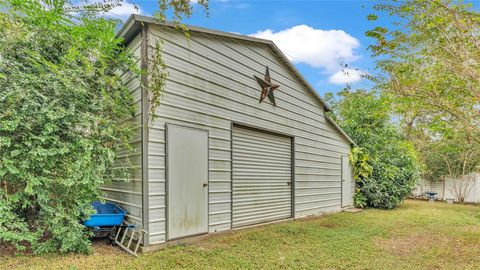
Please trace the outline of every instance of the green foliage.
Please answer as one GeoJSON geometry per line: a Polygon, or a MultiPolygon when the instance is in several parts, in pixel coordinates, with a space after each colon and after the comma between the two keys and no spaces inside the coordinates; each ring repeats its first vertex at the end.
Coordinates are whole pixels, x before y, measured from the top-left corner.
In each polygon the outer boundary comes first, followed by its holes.
{"type": "Polygon", "coordinates": [[[354,178],[357,182],[364,183],[366,179],[372,175],[373,168],[370,166],[369,161],[369,157],[368,153],[365,148],[355,147],[351,150],[350,156],[349,154],[350,163],[353,164],[354,178]]]}
{"type": "Polygon", "coordinates": [[[367,16],[367,20],[372,21],[374,21],[378,19],[378,16],[375,14],[368,14],[367,16]]]}
{"type": "Polygon", "coordinates": [[[361,148],[354,148],[350,156],[351,162],[354,168],[354,175],[358,191],[354,199],[356,204],[360,206],[365,205],[372,207],[391,209],[400,203],[410,192],[418,178],[419,168],[417,164],[416,153],[411,144],[404,139],[392,123],[390,117],[390,101],[385,97],[369,92],[359,90],[352,92],[347,89],[340,93],[340,99],[336,100],[330,95],[329,100],[334,111],[333,117],[345,131],[357,144],[361,148]]]}
{"type": "MultiPolygon", "coordinates": [[[[162,41],[158,40],[155,45],[152,58],[151,65],[148,66],[152,67],[148,71],[149,78],[147,88],[148,92],[149,90],[150,101],[152,112],[159,106],[164,89],[166,85],[166,81],[168,74],[165,63],[164,63],[161,52],[162,52],[162,41]]],[[[153,114],[152,121],[155,121],[156,114],[153,114]]]]}
{"type": "Polygon", "coordinates": [[[368,206],[368,199],[365,194],[364,194],[360,188],[356,187],[355,189],[355,193],[353,198],[354,204],[355,207],[360,208],[364,208],[368,206]]]}
{"type": "MultiPolygon", "coordinates": [[[[192,2],[194,1],[188,0],[158,0],[159,7],[159,11],[155,13],[155,16],[161,20],[166,20],[167,18],[166,14],[171,14],[171,20],[177,23],[184,18],[189,17],[193,14],[193,7],[192,2]]],[[[208,8],[209,0],[197,0],[195,1],[200,7],[201,5],[208,14],[208,8]]]]}
{"type": "Polygon", "coordinates": [[[423,176],[426,180],[433,181],[443,181],[446,177],[450,177],[454,179],[462,178],[464,176],[479,171],[480,167],[480,155],[477,154],[480,152],[480,144],[479,142],[468,137],[468,135],[463,132],[459,132],[447,137],[443,137],[425,144],[421,149],[421,151],[425,168],[423,176]]]}
{"type": "Polygon", "coordinates": [[[369,163],[369,156],[365,148],[353,147],[349,156],[350,164],[352,164],[353,170],[354,175],[353,176],[356,183],[355,193],[354,198],[354,203],[355,207],[363,208],[367,206],[367,198],[360,188],[364,185],[373,172],[373,167],[369,163]]]}
{"type": "Polygon", "coordinates": [[[455,133],[460,130],[467,131],[474,140],[480,141],[480,120],[478,112],[478,105],[480,101],[480,42],[478,38],[480,27],[480,14],[461,1],[418,0],[386,1],[374,7],[378,14],[390,16],[394,21],[391,27],[377,26],[365,34],[373,39],[374,43],[369,48],[377,59],[376,64],[381,73],[374,77],[377,89],[395,96],[394,104],[408,135],[413,138],[419,136],[436,137],[440,134],[455,133]],[[418,129],[427,129],[419,133],[418,129]]]}
{"type": "MultiPolygon", "coordinates": [[[[0,241],[11,243],[21,249],[28,247],[37,253],[60,252],[89,252],[90,245],[85,228],[79,221],[86,218],[92,211],[90,203],[101,196],[100,186],[115,178],[126,179],[129,172],[118,168],[128,167],[128,158],[118,156],[119,151],[128,152],[135,126],[133,97],[122,81],[122,73],[137,76],[141,73],[135,66],[131,54],[123,48],[122,40],[115,36],[118,21],[98,17],[116,5],[107,0],[97,5],[74,6],[71,0],[0,0],[0,100],[0,222],[0,241]],[[72,10],[79,12],[75,17],[70,14],[72,10]]],[[[159,105],[161,92],[167,76],[160,54],[161,48],[157,46],[154,56],[155,67],[152,72],[149,85],[143,85],[149,92],[153,110],[159,105]]],[[[191,1],[162,1],[159,16],[171,11],[177,22],[193,13],[191,1]]],[[[201,0],[200,4],[207,8],[208,0],[201,0]]]]}
{"type": "Polygon", "coordinates": [[[50,1],[48,6],[36,1],[11,1],[4,8],[9,11],[0,13],[0,108],[0,178],[2,185],[0,196],[0,239],[18,245],[30,246],[35,253],[80,251],[89,252],[89,244],[86,231],[79,221],[91,213],[90,203],[101,195],[99,187],[119,172],[111,169],[119,148],[126,145],[132,136],[134,107],[131,93],[122,83],[119,75],[132,69],[130,57],[121,47],[121,40],[115,37],[116,22],[84,14],[74,23],[63,13],[64,1],[50,1]]]}
{"type": "Polygon", "coordinates": [[[441,181],[448,177],[460,178],[479,169],[480,117],[478,111],[480,100],[480,43],[478,37],[480,26],[480,13],[461,1],[417,0],[387,1],[374,7],[377,13],[390,16],[395,22],[389,29],[378,26],[367,32],[367,36],[373,38],[374,42],[369,48],[377,59],[376,66],[380,72],[374,80],[377,89],[394,96],[392,106],[399,117],[399,121],[408,139],[412,141],[420,155],[420,161],[424,167],[422,177],[431,181],[441,181]]]}

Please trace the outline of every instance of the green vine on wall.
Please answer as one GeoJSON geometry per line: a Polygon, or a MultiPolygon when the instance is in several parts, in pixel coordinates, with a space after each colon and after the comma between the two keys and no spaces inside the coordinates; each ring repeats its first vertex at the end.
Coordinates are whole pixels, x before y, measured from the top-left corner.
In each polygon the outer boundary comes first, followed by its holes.
{"type": "Polygon", "coordinates": [[[166,86],[166,82],[168,75],[167,67],[163,59],[162,54],[162,50],[163,40],[157,40],[155,44],[154,50],[152,54],[152,59],[150,67],[148,71],[148,82],[147,89],[150,102],[150,109],[152,113],[152,117],[151,120],[152,122],[156,119],[157,115],[155,112],[160,105],[161,99],[166,86]]]}
{"type": "MultiPolygon", "coordinates": [[[[147,72],[148,82],[146,87],[148,92],[150,104],[150,112],[152,112],[152,116],[150,120],[154,122],[158,116],[155,112],[160,105],[162,96],[166,86],[166,82],[168,75],[167,66],[164,61],[162,55],[163,41],[160,39],[156,40],[152,55],[152,60],[149,65],[149,68],[147,72]]],[[[166,22],[166,17],[165,15],[170,8],[173,13],[172,18],[171,18],[176,30],[182,32],[187,41],[190,45],[190,32],[187,26],[180,22],[183,18],[190,17],[193,13],[193,8],[190,0],[175,1],[169,0],[159,0],[159,11],[153,15],[161,22],[166,22]]],[[[208,17],[209,5],[208,7],[209,0],[196,0],[197,5],[202,6],[208,17]]]]}

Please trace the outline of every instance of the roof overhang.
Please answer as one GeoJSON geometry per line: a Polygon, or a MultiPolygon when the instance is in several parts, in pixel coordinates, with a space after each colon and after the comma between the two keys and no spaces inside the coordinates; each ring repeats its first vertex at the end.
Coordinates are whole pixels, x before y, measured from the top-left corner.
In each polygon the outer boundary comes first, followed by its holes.
{"type": "MultiPolygon", "coordinates": [[[[331,111],[331,109],[328,104],[324,101],[313,87],[299,72],[288,59],[281,50],[277,47],[273,41],[249,36],[209,29],[190,25],[182,25],[191,32],[198,32],[223,37],[264,44],[271,48],[271,49],[285,64],[320,103],[324,107],[326,112],[331,111]]],[[[162,21],[152,17],[134,14],[132,14],[127,20],[117,34],[117,37],[124,37],[124,43],[127,44],[140,33],[141,29],[144,24],[152,24],[166,27],[177,28],[178,24],[175,23],[162,21]]],[[[356,145],[354,141],[331,119],[326,116],[325,117],[352,145],[356,145]]]]}

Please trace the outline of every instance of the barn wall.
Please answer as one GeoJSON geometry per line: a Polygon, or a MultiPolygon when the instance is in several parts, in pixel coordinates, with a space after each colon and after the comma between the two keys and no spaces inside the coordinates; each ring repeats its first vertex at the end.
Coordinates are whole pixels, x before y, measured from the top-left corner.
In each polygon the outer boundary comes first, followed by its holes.
{"type": "Polygon", "coordinates": [[[231,229],[231,131],[232,121],[295,136],[295,217],[341,209],[341,156],[349,153],[350,146],[344,137],[325,119],[323,105],[313,96],[293,73],[267,45],[210,35],[192,31],[189,41],[179,32],[159,26],[149,26],[150,53],[152,52],[156,39],[162,39],[163,58],[168,68],[167,86],[163,94],[159,108],[153,113],[159,117],[149,129],[148,153],[149,193],[149,226],[150,244],[160,243],[166,240],[165,223],[166,216],[165,193],[165,123],[205,129],[209,132],[209,232],[231,229]],[[269,66],[272,80],[282,86],[274,93],[278,107],[272,106],[269,101],[259,103],[260,88],[252,75],[263,77],[265,65],[269,66]]]}
{"type": "MultiPolygon", "coordinates": [[[[138,224],[142,224],[142,171],[141,130],[141,94],[139,77],[129,72],[127,72],[121,75],[122,80],[128,88],[132,91],[135,105],[135,119],[138,124],[135,128],[135,135],[131,142],[132,150],[121,150],[115,163],[114,168],[118,169],[129,168],[132,172],[130,179],[116,179],[110,183],[105,185],[101,188],[104,193],[104,199],[115,203],[119,205],[123,208],[128,211],[127,217],[129,221],[138,224]],[[129,161],[129,165],[126,165],[127,158],[129,161]]],[[[140,65],[140,44],[141,39],[140,34],[132,40],[127,47],[130,51],[131,49],[139,67],[140,65]]]]}

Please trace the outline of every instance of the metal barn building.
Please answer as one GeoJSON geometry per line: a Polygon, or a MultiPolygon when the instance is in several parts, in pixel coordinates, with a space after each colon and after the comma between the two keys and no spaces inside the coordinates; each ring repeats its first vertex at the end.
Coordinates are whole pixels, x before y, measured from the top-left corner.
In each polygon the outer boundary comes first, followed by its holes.
{"type": "Polygon", "coordinates": [[[149,246],[184,237],[222,231],[274,221],[291,219],[340,210],[351,206],[354,187],[348,157],[352,141],[325,113],[329,108],[272,41],[189,26],[189,40],[171,24],[161,23],[150,17],[132,15],[119,33],[125,40],[125,45],[136,55],[138,67],[152,69],[152,55],[157,41],[162,40],[162,56],[168,71],[167,83],[159,107],[154,111],[149,111],[149,101],[143,85],[149,82],[146,74],[139,78],[126,73],[121,77],[133,92],[137,109],[136,116],[138,124],[136,140],[132,141],[134,151],[120,153],[119,160],[128,157],[134,174],[128,183],[120,179],[104,187],[105,199],[119,204],[129,212],[128,219],[142,226],[146,232],[143,245],[149,246]],[[150,121],[152,115],[158,116],[154,122],[150,121]]]}

